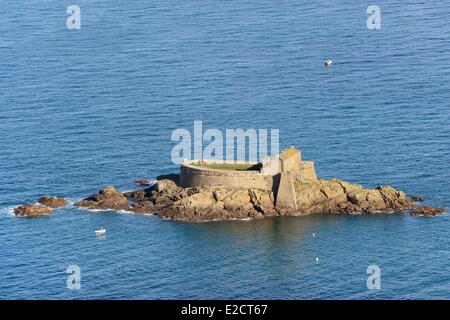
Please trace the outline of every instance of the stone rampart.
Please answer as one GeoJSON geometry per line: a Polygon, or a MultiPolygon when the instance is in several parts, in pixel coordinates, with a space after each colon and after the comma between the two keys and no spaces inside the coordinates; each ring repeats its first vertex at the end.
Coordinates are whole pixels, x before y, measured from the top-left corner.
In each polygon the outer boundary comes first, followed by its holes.
{"type": "Polygon", "coordinates": [[[261,175],[259,171],[246,171],[224,170],[205,168],[186,163],[181,163],[180,182],[180,186],[185,187],[220,185],[225,187],[240,188],[247,188],[267,190],[272,190],[272,176],[261,175]]]}

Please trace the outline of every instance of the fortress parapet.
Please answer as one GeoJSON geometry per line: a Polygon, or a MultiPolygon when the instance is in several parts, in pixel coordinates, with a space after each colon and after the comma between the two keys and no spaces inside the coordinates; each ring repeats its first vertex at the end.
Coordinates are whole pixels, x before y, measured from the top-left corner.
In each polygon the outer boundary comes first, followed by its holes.
{"type": "Polygon", "coordinates": [[[239,188],[250,188],[268,190],[272,190],[272,176],[262,175],[259,170],[261,166],[257,163],[245,162],[230,162],[206,160],[199,161],[192,161],[181,163],[180,182],[181,187],[188,187],[205,186],[218,185],[226,187],[239,188]]]}

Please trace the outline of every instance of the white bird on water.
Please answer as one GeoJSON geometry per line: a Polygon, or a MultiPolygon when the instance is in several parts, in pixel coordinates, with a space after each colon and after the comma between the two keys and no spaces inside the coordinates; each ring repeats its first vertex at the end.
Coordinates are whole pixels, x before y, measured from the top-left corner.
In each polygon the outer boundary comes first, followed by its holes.
{"type": "Polygon", "coordinates": [[[324,63],[326,67],[327,66],[328,66],[332,64],[334,62],[330,59],[326,59],[324,63]]]}
{"type": "Polygon", "coordinates": [[[314,238],[316,234],[313,232],[312,235],[314,238]]]}
{"type": "Polygon", "coordinates": [[[316,258],[316,262],[318,263],[319,262],[319,258],[317,256],[316,258]]]}

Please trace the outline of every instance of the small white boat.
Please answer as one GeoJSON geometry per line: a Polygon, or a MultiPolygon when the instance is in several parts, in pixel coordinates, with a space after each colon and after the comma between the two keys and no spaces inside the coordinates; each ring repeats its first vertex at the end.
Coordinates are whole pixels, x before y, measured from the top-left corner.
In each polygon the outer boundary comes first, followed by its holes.
{"type": "Polygon", "coordinates": [[[334,62],[330,59],[326,59],[324,63],[326,67],[327,66],[328,66],[332,64],[334,62]]]}
{"type": "Polygon", "coordinates": [[[95,229],[95,234],[98,235],[102,235],[106,234],[106,229],[102,227],[100,228],[96,230],[95,229]]]}

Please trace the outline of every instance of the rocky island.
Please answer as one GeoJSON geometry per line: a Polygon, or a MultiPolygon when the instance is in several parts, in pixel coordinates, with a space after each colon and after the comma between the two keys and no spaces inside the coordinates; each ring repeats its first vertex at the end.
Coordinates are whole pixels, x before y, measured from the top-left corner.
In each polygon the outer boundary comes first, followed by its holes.
{"type": "MultiPolygon", "coordinates": [[[[265,217],[290,215],[297,216],[317,213],[334,214],[362,214],[403,212],[415,208],[415,202],[404,193],[388,186],[380,186],[374,189],[366,189],[359,185],[335,179],[331,180],[317,179],[313,161],[301,161],[301,152],[291,147],[275,158],[266,158],[260,163],[213,161],[204,160],[194,161],[187,161],[181,164],[180,174],[174,174],[158,177],[156,184],[145,189],[122,193],[113,187],[106,187],[96,194],[76,203],[75,206],[93,209],[103,209],[124,210],[139,213],[154,213],[163,218],[192,222],[216,220],[261,219],[265,217]]],[[[426,215],[435,215],[443,212],[442,208],[423,207],[411,211],[411,214],[426,215]]]]}
{"type": "Polygon", "coordinates": [[[38,199],[36,203],[23,205],[16,208],[14,210],[15,215],[20,216],[31,216],[29,217],[47,215],[51,214],[54,208],[62,207],[68,204],[67,199],[62,197],[53,197],[45,196],[38,199]]]}
{"type": "MultiPolygon", "coordinates": [[[[112,186],[105,187],[97,193],[75,203],[75,206],[93,210],[102,210],[127,211],[142,214],[156,214],[162,218],[191,222],[218,220],[260,219],[273,216],[299,216],[318,213],[325,214],[376,214],[409,211],[411,215],[434,216],[443,213],[445,209],[426,206],[416,207],[416,201],[423,200],[419,197],[409,198],[405,193],[388,186],[379,186],[374,189],[367,189],[357,184],[353,184],[337,179],[327,180],[317,179],[313,161],[302,161],[300,151],[291,146],[275,158],[266,158],[260,163],[203,160],[186,161],[181,164],[179,174],[172,174],[158,177],[156,183],[149,186],[151,180],[139,179],[134,182],[147,188],[126,192],[122,192],[112,186]]],[[[36,216],[50,214],[53,209],[67,204],[66,198],[50,197],[41,197],[36,204],[29,204],[15,208],[16,216],[36,216]]]]}

